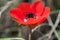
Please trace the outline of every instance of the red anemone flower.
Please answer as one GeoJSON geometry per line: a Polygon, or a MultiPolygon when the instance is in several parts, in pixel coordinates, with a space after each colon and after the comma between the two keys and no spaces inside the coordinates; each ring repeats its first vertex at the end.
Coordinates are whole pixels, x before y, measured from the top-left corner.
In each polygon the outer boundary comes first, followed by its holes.
{"type": "Polygon", "coordinates": [[[46,20],[47,17],[50,12],[50,8],[48,7],[44,7],[44,3],[40,1],[36,1],[38,2],[35,2],[31,4],[30,4],[26,2],[21,3],[16,7],[11,9],[10,11],[10,15],[13,17],[14,21],[15,21],[22,24],[27,25],[29,25],[41,23],[46,20]]]}

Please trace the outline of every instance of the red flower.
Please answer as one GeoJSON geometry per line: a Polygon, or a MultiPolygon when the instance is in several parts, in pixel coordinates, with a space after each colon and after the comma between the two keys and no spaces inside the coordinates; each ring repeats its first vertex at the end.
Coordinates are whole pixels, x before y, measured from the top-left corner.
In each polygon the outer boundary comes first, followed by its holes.
{"type": "Polygon", "coordinates": [[[41,22],[45,21],[47,17],[50,12],[50,8],[48,7],[44,7],[44,3],[40,1],[36,1],[38,2],[35,2],[31,4],[30,4],[26,2],[24,2],[20,4],[16,7],[11,9],[10,11],[10,15],[13,17],[16,22],[26,25],[28,24],[28,25],[41,23],[41,22]]]}

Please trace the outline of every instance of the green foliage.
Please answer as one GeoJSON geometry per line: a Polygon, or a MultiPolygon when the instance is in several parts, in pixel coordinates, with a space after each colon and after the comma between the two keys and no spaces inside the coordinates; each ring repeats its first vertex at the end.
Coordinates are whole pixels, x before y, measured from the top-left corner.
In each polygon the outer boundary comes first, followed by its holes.
{"type": "Polygon", "coordinates": [[[3,6],[4,6],[7,1],[8,0],[0,0],[0,7],[3,6]]]}
{"type": "Polygon", "coordinates": [[[58,13],[50,15],[53,23],[55,23],[58,13]]]}
{"type": "Polygon", "coordinates": [[[58,30],[57,31],[57,32],[60,38],[60,29],[58,30]]]}
{"type": "Polygon", "coordinates": [[[0,40],[25,40],[22,38],[0,38],[0,40]]]}
{"type": "Polygon", "coordinates": [[[15,1],[17,0],[14,0],[12,7],[16,7],[19,2],[19,0],[15,1]]]}
{"type": "Polygon", "coordinates": [[[18,25],[18,23],[14,21],[12,24],[12,26],[17,27],[18,25]]]}
{"type": "Polygon", "coordinates": [[[53,0],[54,5],[56,9],[60,9],[60,0],[53,0]]]}

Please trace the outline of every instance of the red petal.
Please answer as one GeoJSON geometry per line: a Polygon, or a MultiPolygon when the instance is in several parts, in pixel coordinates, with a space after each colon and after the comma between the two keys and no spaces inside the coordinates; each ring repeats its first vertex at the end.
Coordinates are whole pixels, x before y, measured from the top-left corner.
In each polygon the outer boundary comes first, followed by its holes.
{"type": "Polygon", "coordinates": [[[42,17],[38,14],[35,15],[37,16],[36,19],[35,24],[37,24],[42,22],[41,18],[42,20],[42,17]]]}
{"type": "Polygon", "coordinates": [[[19,19],[23,19],[24,17],[24,16],[21,10],[17,8],[14,8],[10,10],[10,15],[14,18],[19,19]]]}
{"type": "Polygon", "coordinates": [[[48,16],[50,12],[50,8],[49,7],[45,7],[44,11],[42,15],[43,16],[47,17],[48,16]]]}
{"type": "Polygon", "coordinates": [[[30,4],[26,2],[22,2],[24,3],[19,4],[17,7],[21,9],[24,13],[25,14],[29,12],[30,8],[30,4]]]}
{"type": "Polygon", "coordinates": [[[29,24],[35,24],[36,20],[33,18],[28,18],[26,23],[29,24]]]}
{"type": "Polygon", "coordinates": [[[31,24],[36,24],[40,23],[40,19],[41,19],[40,15],[36,15],[36,18],[28,18],[26,23],[31,24]]]}
{"type": "Polygon", "coordinates": [[[43,2],[39,2],[41,3],[37,4],[36,8],[37,14],[38,12],[40,16],[41,15],[43,11],[44,7],[44,3],[43,2]]]}
{"type": "Polygon", "coordinates": [[[29,18],[28,17],[27,22],[22,21],[24,20],[18,19],[19,20],[14,19],[15,21],[21,24],[28,25],[34,24],[38,21],[37,20],[33,18],[29,18]]]}
{"type": "Polygon", "coordinates": [[[38,22],[34,21],[37,22],[35,24],[44,22],[49,14],[50,12],[50,8],[48,7],[46,7],[42,15],[43,16],[39,16],[39,14],[37,13],[35,14],[39,17],[37,21],[38,22]]]}
{"type": "Polygon", "coordinates": [[[15,18],[15,21],[21,24],[28,25],[37,24],[42,22],[42,19],[44,19],[44,16],[43,18],[38,16],[38,19],[30,18],[27,19],[27,22],[22,21],[24,20],[18,19],[17,21],[15,18]]]}
{"type": "Polygon", "coordinates": [[[40,3],[40,1],[39,1],[32,3],[30,12],[31,11],[34,13],[36,13],[36,5],[40,3]]]}
{"type": "Polygon", "coordinates": [[[40,22],[41,22],[45,21],[48,16],[50,12],[50,8],[48,7],[46,7],[41,17],[40,22]]]}
{"type": "Polygon", "coordinates": [[[24,20],[18,19],[13,19],[20,24],[28,25],[35,24],[35,22],[36,20],[32,18],[27,19],[27,22],[24,22],[24,20]],[[33,21],[32,22],[32,20],[33,20],[33,21]]]}
{"type": "Polygon", "coordinates": [[[12,19],[15,21],[20,24],[22,24],[26,25],[24,21],[21,19],[12,19]]]}
{"type": "Polygon", "coordinates": [[[36,23],[41,23],[45,21],[46,17],[40,17],[39,21],[36,23]]]}

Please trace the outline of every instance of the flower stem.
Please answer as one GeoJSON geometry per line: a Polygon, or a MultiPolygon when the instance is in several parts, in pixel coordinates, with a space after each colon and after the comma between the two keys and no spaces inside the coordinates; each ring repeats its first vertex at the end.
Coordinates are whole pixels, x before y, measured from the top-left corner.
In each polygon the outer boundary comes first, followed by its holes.
{"type": "Polygon", "coordinates": [[[20,39],[21,35],[21,30],[19,30],[18,32],[18,36],[20,39]]]}
{"type": "Polygon", "coordinates": [[[32,40],[32,27],[28,27],[30,28],[29,36],[29,40],[32,40]]]}

